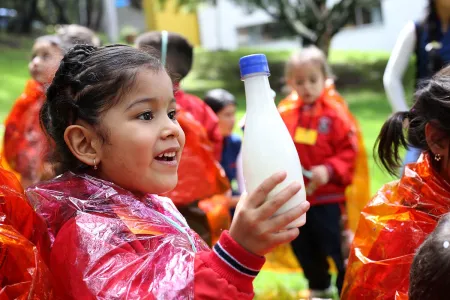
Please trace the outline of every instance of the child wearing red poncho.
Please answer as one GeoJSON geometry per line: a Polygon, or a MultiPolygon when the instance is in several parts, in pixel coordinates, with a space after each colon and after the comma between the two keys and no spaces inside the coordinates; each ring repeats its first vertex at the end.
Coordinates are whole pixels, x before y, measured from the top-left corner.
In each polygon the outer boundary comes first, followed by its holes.
{"type": "Polygon", "coordinates": [[[286,80],[290,87],[296,92],[297,98],[293,99],[289,97],[280,103],[279,108],[280,114],[292,137],[304,170],[304,177],[309,200],[312,206],[307,215],[307,222],[302,230],[303,234],[291,243],[294,252],[304,271],[305,276],[308,280],[312,297],[326,298],[332,296],[333,290],[327,257],[332,257],[338,271],[336,285],[340,292],[345,274],[345,263],[341,247],[342,243],[341,236],[342,213],[346,199],[345,190],[351,183],[353,179],[357,153],[357,144],[355,124],[342,104],[335,101],[330,95],[326,87],[327,71],[328,67],[326,58],[322,51],[315,47],[309,47],[293,55],[289,60],[286,66],[286,80]]]}
{"type": "MultiPolygon", "coordinates": [[[[450,68],[446,67],[438,73],[417,92],[415,104],[410,111],[398,112],[391,116],[384,124],[377,140],[377,152],[380,162],[394,177],[402,163],[399,153],[400,147],[412,146],[421,149],[422,155],[418,162],[406,166],[405,171],[399,181],[388,183],[379,190],[371,202],[363,209],[350,254],[347,272],[342,295],[342,299],[408,299],[409,276],[414,255],[427,236],[434,230],[440,218],[450,211],[450,170],[449,166],[450,132],[450,102],[448,97],[450,89],[450,68]]],[[[423,299],[415,295],[414,299],[423,299]]]]}
{"type": "Polygon", "coordinates": [[[3,162],[6,167],[16,172],[23,186],[27,187],[43,179],[47,179],[53,176],[52,166],[48,162],[49,151],[47,141],[40,127],[39,118],[39,112],[45,99],[46,87],[50,84],[62,58],[65,52],[78,43],[95,44],[100,42],[91,30],[79,25],[68,25],[59,27],[57,34],[41,37],[36,40],[32,50],[32,56],[29,66],[31,78],[27,83],[24,91],[14,104],[5,122],[5,131],[3,144],[3,162]]]}

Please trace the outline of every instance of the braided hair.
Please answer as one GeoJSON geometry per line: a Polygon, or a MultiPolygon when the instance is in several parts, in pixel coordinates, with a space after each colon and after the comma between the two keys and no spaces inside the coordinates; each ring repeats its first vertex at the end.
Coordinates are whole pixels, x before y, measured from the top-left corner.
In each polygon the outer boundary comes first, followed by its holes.
{"type": "Polygon", "coordinates": [[[64,134],[67,127],[73,124],[78,120],[82,120],[95,128],[100,136],[107,142],[107,133],[102,130],[99,121],[102,113],[116,104],[126,92],[132,88],[138,71],[144,68],[157,72],[164,69],[158,59],[150,54],[125,45],[113,45],[105,47],[98,47],[87,45],[77,45],[64,56],[53,80],[47,91],[47,98],[40,112],[41,125],[49,138],[53,141],[56,148],[54,156],[55,163],[59,166],[58,174],[67,171],[76,172],[81,168],[85,167],[72,153],[64,141],[64,134]]]}

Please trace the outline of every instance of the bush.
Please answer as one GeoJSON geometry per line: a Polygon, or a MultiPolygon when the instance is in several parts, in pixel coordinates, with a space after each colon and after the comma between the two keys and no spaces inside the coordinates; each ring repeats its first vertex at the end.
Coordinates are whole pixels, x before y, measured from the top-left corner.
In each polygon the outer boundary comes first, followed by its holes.
{"type": "MultiPolygon", "coordinates": [[[[271,73],[270,81],[271,87],[279,93],[284,85],[284,64],[289,57],[292,51],[262,51],[259,49],[242,49],[231,52],[225,51],[211,52],[200,49],[196,49],[193,71],[190,76],[190,80],[204,81],[213,81],[220,82],[223,87],[230,90],[240,89],[242,85],[239,80],[240,75],[238,62],[240,57],[254,53],[263,53],[267,56],[271,73]]],[[[356,88],[371,88],[379,90],[383,88],[382,81],[383,74],[389,57],[389,53],[381,52],[336,51],[331,51],[330,56],[331,67],[336,78],[336,83],[339,89],[356,88]]],[[[404,80],[406,88],[412,88],[414,84],[414,64],[412,60],[404,80]]]]}

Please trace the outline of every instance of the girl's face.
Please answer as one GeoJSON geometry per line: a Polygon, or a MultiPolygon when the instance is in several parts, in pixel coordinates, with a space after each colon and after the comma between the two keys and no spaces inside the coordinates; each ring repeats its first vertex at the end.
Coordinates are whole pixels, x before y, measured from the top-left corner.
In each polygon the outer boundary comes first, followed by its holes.
{"type": "Polygon", "coordinates": [[[298,63],[292,67],[290,76],[287,81],[291,88],[295,90],[300,98],[302,99],[305,104],[312,104],[319,98],[323,91],[325,87],[325,83],[326,79],[320,66],[318,63],[310,62],[304,63],[298,63]]]}
{"type": "Polygon", "coordinates": [[[185,135],[176,119],[176,105],[173,93],[172,81],[165,71],[153,71],[144,69],[137,73],[136,80],[131,90],[127,92],[118,104],[107,110],[101,118],[101,130],[107,133],[107,138],[101,147],[99,161],[98,171],[101,178],[111,181],[133,192],[158,194],[170,191],[177,185],[178,178],[177,171],[185,141],[185,135]]]}
{"type": "Polygon", "coordinates": [[[31,60],[29,64],[29,70],[31,75],[33,79],[43,84],[49,83],[52,81],[55,74],[63,57],[63,53],[59,47],[49,42],[45,41],[40,41],[35,43],[32,49],[32,56],[31,60]]]}
{"type": "Polygon", "coordinates": [[[219,126],[221,133],[224,137],[227,137],[231,135],[235,125],[236,107],[234,104],[230,104],[221,109],[217,114],[219,121],[219,126]]]}

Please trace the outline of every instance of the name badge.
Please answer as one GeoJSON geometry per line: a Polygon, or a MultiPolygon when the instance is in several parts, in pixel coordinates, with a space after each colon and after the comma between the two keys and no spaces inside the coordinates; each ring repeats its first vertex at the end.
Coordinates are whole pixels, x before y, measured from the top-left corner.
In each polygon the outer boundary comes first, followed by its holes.
{"type": "Polygon", "coordinates": [[[299,144],[303,144],[312,146],[316,144],[317,140],[318,134],[317,130],[312,129],[308,129],[301,127],[297,127],[296,131],[295,132],[294,141],[299,144]]]}

